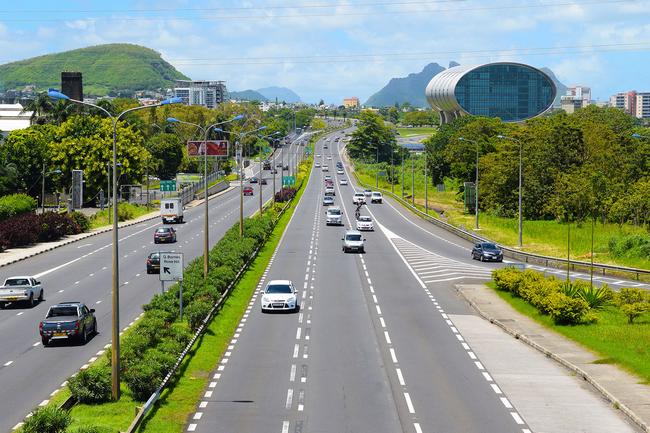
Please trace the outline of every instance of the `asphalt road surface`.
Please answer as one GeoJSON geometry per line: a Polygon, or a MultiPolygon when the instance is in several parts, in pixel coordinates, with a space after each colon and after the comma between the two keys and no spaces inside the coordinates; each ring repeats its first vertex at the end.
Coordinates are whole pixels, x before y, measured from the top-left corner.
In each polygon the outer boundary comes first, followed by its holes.
{"type": "MultiPolygon", "coordinates": [[[[504,338],[496,328],[480,318],[455,294],[454,283],[488,281],[491,268],[500,265],[471,262],[467,244],[432,226],[426,227],[390,203],[365,206],[362,212],[375,219],[375,232],[366,232],[366,254],[346,254],[341,251],[341,236],[354,223],[353,185],[339,186],[337,172],[329,172],[336,184],[336,204],[344,210],[344,227],[326,226],[322,196],[324,188],[323,173],[315,168],[304,194],[274,256],[195,412],[187,422],[186,431],[221,433],[243,432],[314,433],[351,432],[357,433],[434,432],[440,433],[577,432],[634,432],[633,428],[597,395],[551,361],[512,338],[504,338]],[[260,291],[272,279],[291,279],[298,290],[299,312],[266,315],[260,311],[260,291]],[[591,420],[584,420],[588,410],[591,420]]],[[[321,140],[316,151],[331,168],[340,157],[335,144],[323,151],[321,140]]]]}
{"type": "MultiPolygon", "coordinates": [[[[22,305],[9,305],[0,312],[0,427],[0,431],[9,431],[35,407],[47,401],[51,393],[60,388],[63,382],[82,367],[103,354],[111,340],[111,232],[107,232],[1,268],[1,279],[14,275],[35,275],[42,281],[45,292],[45,301],[31,309],[22,305]],[[67,342],[53,342],[47,347],[42,346],[37,324],[43,318],[49,306],[63,301],[80,301],[95,309],[99,332],[85,346],[67,342]]],[[[177,231],[177,244],[153,244],[153,232],[164,224],[158,218],[119,230],[120,290],[120,316],[121,328],[128,326],[141,315],[143,305],[162,289],[158,275],[147,275],[145,260],[151,251],[171,251],[184,252],[185,264],[203,253],[203,227],[204,207],[201,201],[197,206],[185,210],[185,224],[174,225],[177,231]]],[[[209,201],[210,223],[210,241],[213,246],[239,218],[239,187],[209,201]]],[[[244,210],[246,217],[259,209],[259,185],[253,185],[255,195],[244,197],[244,210]]],[[[270,198],[273,186],[272,175],[267,171],[262,175],[269,180],[262,193],[264,201],[270,198]]],[[[284,150],[284,162],[288,162],[289,154],[302,146],[291,145],[284,150]]],[[[278,171],[276,189],[281,185],[281,171],[278,171]]],[[[280,151],[275,153],[279,161],[280,151]]],[[[258,175],[260,166],[255,165],[258,175]]]]}

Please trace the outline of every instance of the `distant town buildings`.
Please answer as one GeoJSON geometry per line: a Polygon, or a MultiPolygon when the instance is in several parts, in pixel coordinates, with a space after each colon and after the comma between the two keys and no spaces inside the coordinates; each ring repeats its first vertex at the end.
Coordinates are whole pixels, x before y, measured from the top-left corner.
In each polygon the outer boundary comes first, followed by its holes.
{"type": "Polygon", "coordinates": [[[620,109],[631,115],[636,116],[636,91],[631,91],[627,92],[621,92],[611,96],[610,99],[610,106],[616,108],[620,109]]]}
{"type": "Polygon", "coordinates": [[[650,118],[650,92],[640,92],[636,94],[636,104],[635,111],[636,111],[635,115],[637,118],[644,119],[650,118]]]}
{"type": "Polygon", "coordinates": [[[209,108],[214,108],[228,99],[227,89],[224,81],[199,81],[177,80],[174,92],[175,97],[180,97],[186,105],[200,105],[209,108]]]}
{"type": "Polygon", "coordinates": [[[574,113],[578,109],[585,107],[591,104],[591,89],[585,86],[577,85],[575,86],[567,87],[566,95],[561,96],[561,108],[568,113],[574,113]]]}
{"type": "Polygon", "coordinates": [[[28,128],[31,123],[32,112],[23,112],[23,106],[19,103],[15,103],[13,104],[0,104],[0,131],[3,135],[14,130],[28,128]]]}
{"type": "Polygon", "coordinates": [[[359,108],[360,104],[359,98],[357,97],[351,97],[349,98],[344,98],[343,101],[343,106],[347,108],[359,108]]]}

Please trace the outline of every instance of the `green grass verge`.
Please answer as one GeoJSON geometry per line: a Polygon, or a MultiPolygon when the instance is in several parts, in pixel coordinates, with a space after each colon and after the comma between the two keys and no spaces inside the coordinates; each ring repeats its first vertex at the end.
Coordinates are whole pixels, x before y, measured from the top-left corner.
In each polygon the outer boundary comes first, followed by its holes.
{"type": "MultiPolygon", "coordinates": [[[[157,210],[156,208],[151,206],[149,207],[128,203],[118,203],[118,213],[122,213],[123,217],[119,218],[119,222],[137,218],[157,210]]],[[[102,211],[98,212],[91,217],[91,224],[90,229],[94,229],[110,225],[108,218],[109,212],[108,208],[102,211]]],[[[112,222],[112,207],[111,209],[111,224],[112,222]]]]}
{"type": "Polygon", "coordinates": [[[600,358],[597,363],[615,364],[640,377],[644,383],[650,383],[650,347],[648,343],[650,339],[650,314],[646,314],[638,319],[631,325],[627,323],[627,318],[618,308],[611,306],[597,312],[598,320],[596,324],[585,324],[570,326],[556,325],[550,317],[539,313],[537,309],[521,298],[513,296],[510,292],[498,290],[493,282],[489,286],[504,300],[520,313],[531,318],[542,325],[578,343],[597,354],[600,358]]]}
{"type": "MultiPolygon", "coordinates": [[[[177,433],[181,432],[189,415],[195,411],[198,402],[209,380],[209,374],[217,365],[234,332],[263,273],[305,189],[311,164],[305,163],[301,165],[300,174],[306,179],[292,204],[279,220],[271,235],[251,265],[225,302],[223,307],[214,318],[203,335],[197,342],[180,368],[181,376],[174,382],[172,387],[165,390],[156,406],[147,417],[139,429],[142,433],[177,433]]],[[[77,405],[72,408],[73,427],[84,425],[92,425],[116,431],[126,431],[142,403],[134,401],[127,387],[123,383],[122,390],[122,397],[119,402],[108,403],[100,405],[77,405]]],[[[58,394],[64,397],[67,389],[58,394]]]]}
{"type": "Polygon", "coordinates": [[[397,133],[398,131],[401,137],[409,137],[419,135],[431,135],[437,133],[437,128],[427,127],[415,127],[413,128],[397,128],[397,133]]]}
{"type": "MultiPolygon", "coordinates": [[[[567,258],[567,225],[553,220],[523,220],[523,251],[555,257],[567,258]]],[[[643,228],[630,225],[606,224],[597,223],[594,232],[594,262],[604,263],[650,270],[650,260],[642,257],[614,257],[609,252],[609,239],[635,234],[648,235],[643,228]]],[[[465,213],[461,202],[457,200],[457,191],[448,186],[446,192],[439,192],[429,185],[428,192],[429,209],[443,210],[447,222],[455,226],[471,229],[475,226],[475,215],[465,213]]],[[[518,223],[516,218],[504,218],[485,213],[479,214],[480,234],[505,246],[516,247],[518,243],[518,223]]],[[[591,252],[591,224],[587,222],[580,225],[573,224],[571,228],[571,256],[572,260],[589,261],[591,252]]],[[[355,162],[355,172],[360,181],[372,186],[376,184],[376,165],[355,162]]],[[[416,205],[420,210],[424,210],[424,181],[423,170],[417,166],[423,161],[418,161],[415,166],[415,180],[414,184],[416,205]]],[[[405,166],[404,187],[404,196],[407,201],[411,201],[411,164],[407,161],[405,166]]],[[[391,191],[391,184],[385,177],[379,176],[379,187],[391,191]]],[[[396,182],[394,189],[396,195],[402,197],[402,185],[396,182]]],[[[395,166],[396,180],[401,181],[401,166],[395,166]]]]}

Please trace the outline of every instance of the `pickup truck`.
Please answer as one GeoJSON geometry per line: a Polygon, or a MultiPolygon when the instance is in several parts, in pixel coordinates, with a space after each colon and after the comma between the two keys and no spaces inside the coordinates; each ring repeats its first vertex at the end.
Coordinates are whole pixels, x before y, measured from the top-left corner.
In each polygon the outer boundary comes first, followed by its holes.
{"type": "Polygon", "coordinates": [[[84,344],[88,341],[88,336],[97,334],[97,325],[94,309],[90,309],[84,304],[80,302],[63,302],[49,307],[45,320],[40,321],[39,328],[39,332],[41,336],[43,345],[46,346],[52,339],[74,339],[84,344]]]}
{"type": "Polygon", "coordinates": [[[44,293],[41,282],[30,276],[13,276],[15,277],[10,277],[5,280],[3,286],[0,286],[0,308],[4,308],[7,303],[18,302],[26,302],[30,307],[34,307],[37,303],[43,300],[44,293]]]}

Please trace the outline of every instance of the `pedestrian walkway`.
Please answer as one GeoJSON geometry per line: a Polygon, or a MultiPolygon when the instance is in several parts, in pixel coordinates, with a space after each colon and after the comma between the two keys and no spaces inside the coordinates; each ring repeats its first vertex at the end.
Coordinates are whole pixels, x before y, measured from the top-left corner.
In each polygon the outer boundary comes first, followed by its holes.
{"type": "MultiPolygon", "coordinates": [[[[524,316],[515,310],[491,289],[481,285],[457,285],[457,290],[483,317],[501,328],[514,337],[533,347],[564,366],[589,383],[607,400],[627,416],[644,431],[650,431],[650,386],[643,383],[643,379],[626,372],[612,364],[597,363],[600,357],[580,345],[524,316]]],[[[594,416],[595,414],[585,413],[584,416],[594,416]]]]}

